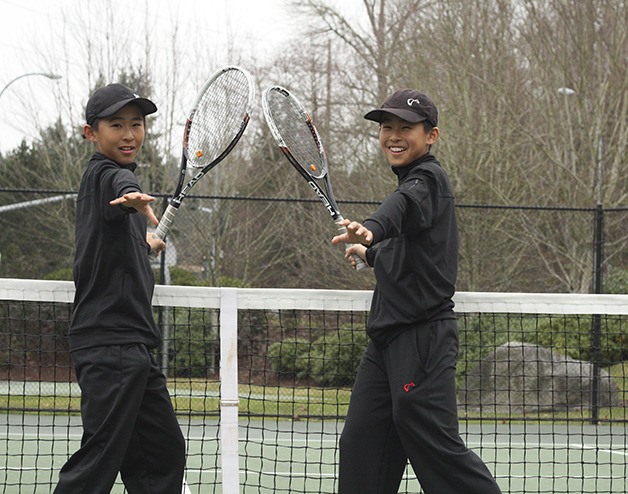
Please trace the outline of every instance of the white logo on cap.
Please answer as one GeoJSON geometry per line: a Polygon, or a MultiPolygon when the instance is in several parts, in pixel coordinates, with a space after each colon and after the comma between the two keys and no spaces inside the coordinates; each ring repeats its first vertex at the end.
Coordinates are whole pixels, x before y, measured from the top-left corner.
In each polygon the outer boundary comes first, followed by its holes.
{"type": "Polygon", "coordinates": [[[419,99],[417,99],[409,98],[407,101],[408,106],[412,106],[415,101],[420,107],[421,103],[419,99]]]}
{"type": "Polygon", "coordinates": [[[139,95],[134,93],[134,97],[136,98],[140,98],[140,96],[139,95]]]}

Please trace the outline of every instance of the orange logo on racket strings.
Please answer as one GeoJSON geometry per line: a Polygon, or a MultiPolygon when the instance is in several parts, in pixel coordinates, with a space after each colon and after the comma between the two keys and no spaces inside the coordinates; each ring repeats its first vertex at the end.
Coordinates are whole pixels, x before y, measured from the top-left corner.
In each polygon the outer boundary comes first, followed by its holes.
{"type": "Polygon", "coordinates": [[[315,170],[316,172],[317,168],[315,164],[310,164],[310,167],[309,165],[310,170],[314,172],[315,170]]]}
{"type": "Polygon", "coordinates": [[[203,155],[203,151],[201,150],[199,150],[195,153],[197,158],[201,158],[203,155]]]}

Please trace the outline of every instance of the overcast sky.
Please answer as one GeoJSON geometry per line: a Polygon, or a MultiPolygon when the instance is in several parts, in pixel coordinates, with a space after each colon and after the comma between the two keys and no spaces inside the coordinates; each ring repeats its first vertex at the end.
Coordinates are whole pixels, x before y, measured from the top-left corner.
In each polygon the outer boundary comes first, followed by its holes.
{"type": "MultiPolygon", "coordinates": [[[[219,65],[230,63],[228,48],[256,58],[271,57],[282,41],[291,36],[295,29],[284,0],[24,0],[0,0],[0,91],[5,90],[0,99],[0,148],[3,152],[13,148],[25,137],[29,142],[37,133],[36,126],[45,127],[54,120],[52,92],[56,90],[79,95],[72,114],[79,112],[88,87],[85,78],[85,50],[70,41],[66,47],[53,46],[60,38],[72,39],[74,30],[82,34],[92,29],[96,38],[106,32],[106,27],[97,23],[106,21],[92,10],[109,2],[117,15],[140,20],[148,14],[155,23],[155,29],[164,35],[156,40],[159,49],[168,50],[168,37],[177,24],[180,36],[191,34],[190,38],[201,39],[219,65]],[[54,69],[65,78],[61,81],[54,81],[42,76],[28,76],[11,83],[14,78],[33,72],[49,72],[54,69]],[[223,47],[227,38],[231,40],[230,47],[223,47]],[[91,19],[88,27],[82,19],[91,19]]],[[[207,76],[220,67],[204,68],[207,76]]],[[[133,33],[141,38],[143,33],[133,33]]]]}

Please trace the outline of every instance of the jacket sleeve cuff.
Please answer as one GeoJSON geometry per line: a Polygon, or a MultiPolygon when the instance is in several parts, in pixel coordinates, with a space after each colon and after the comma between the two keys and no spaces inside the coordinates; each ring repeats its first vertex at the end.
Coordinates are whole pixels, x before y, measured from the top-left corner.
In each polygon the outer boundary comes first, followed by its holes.
{"type": "Polygon", "coordinates": [[[375,220],[371,219],[364,220],[363,226],[370,230],[373,236],[372,241],[370,245],[374,245],[384,239],[384,230],[380,223],[375,220]]]}
{"type": "Polygon", "coordinates": [[[376,249],[374,248],[367,248],[365,256],[366,258],[366,262],[369,267],[373,267],[375,262],[376,253],[376,249]]]}

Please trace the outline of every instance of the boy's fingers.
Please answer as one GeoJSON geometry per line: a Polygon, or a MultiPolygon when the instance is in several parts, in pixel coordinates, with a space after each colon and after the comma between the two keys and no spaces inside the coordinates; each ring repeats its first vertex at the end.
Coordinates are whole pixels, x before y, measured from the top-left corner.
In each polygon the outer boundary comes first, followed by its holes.
{"type": "Polygon", "coordinates": [[[111,201],[110,200],[110,205],[115,205],[133,201],[134,202],[138,201],[146,204],[151,203],[155,201],[154,197],[147,194],[139,193],[129,193],[111,201]]]}
{"type": "Polygon", "coordinates": [[[149,208],[149,211],[147,211],[147,216],[150,222],[155,225],[159,225],[159,221],[155,215],[152,209],[153,208],[149,208]]]}
{"type": "Polygon", "coordinates": [[[347,243],[347,238],[346,240],[347,234],[339,234],[341,235],[334,236],[331,241],[333,245],[340,243],[347,243]]]}

